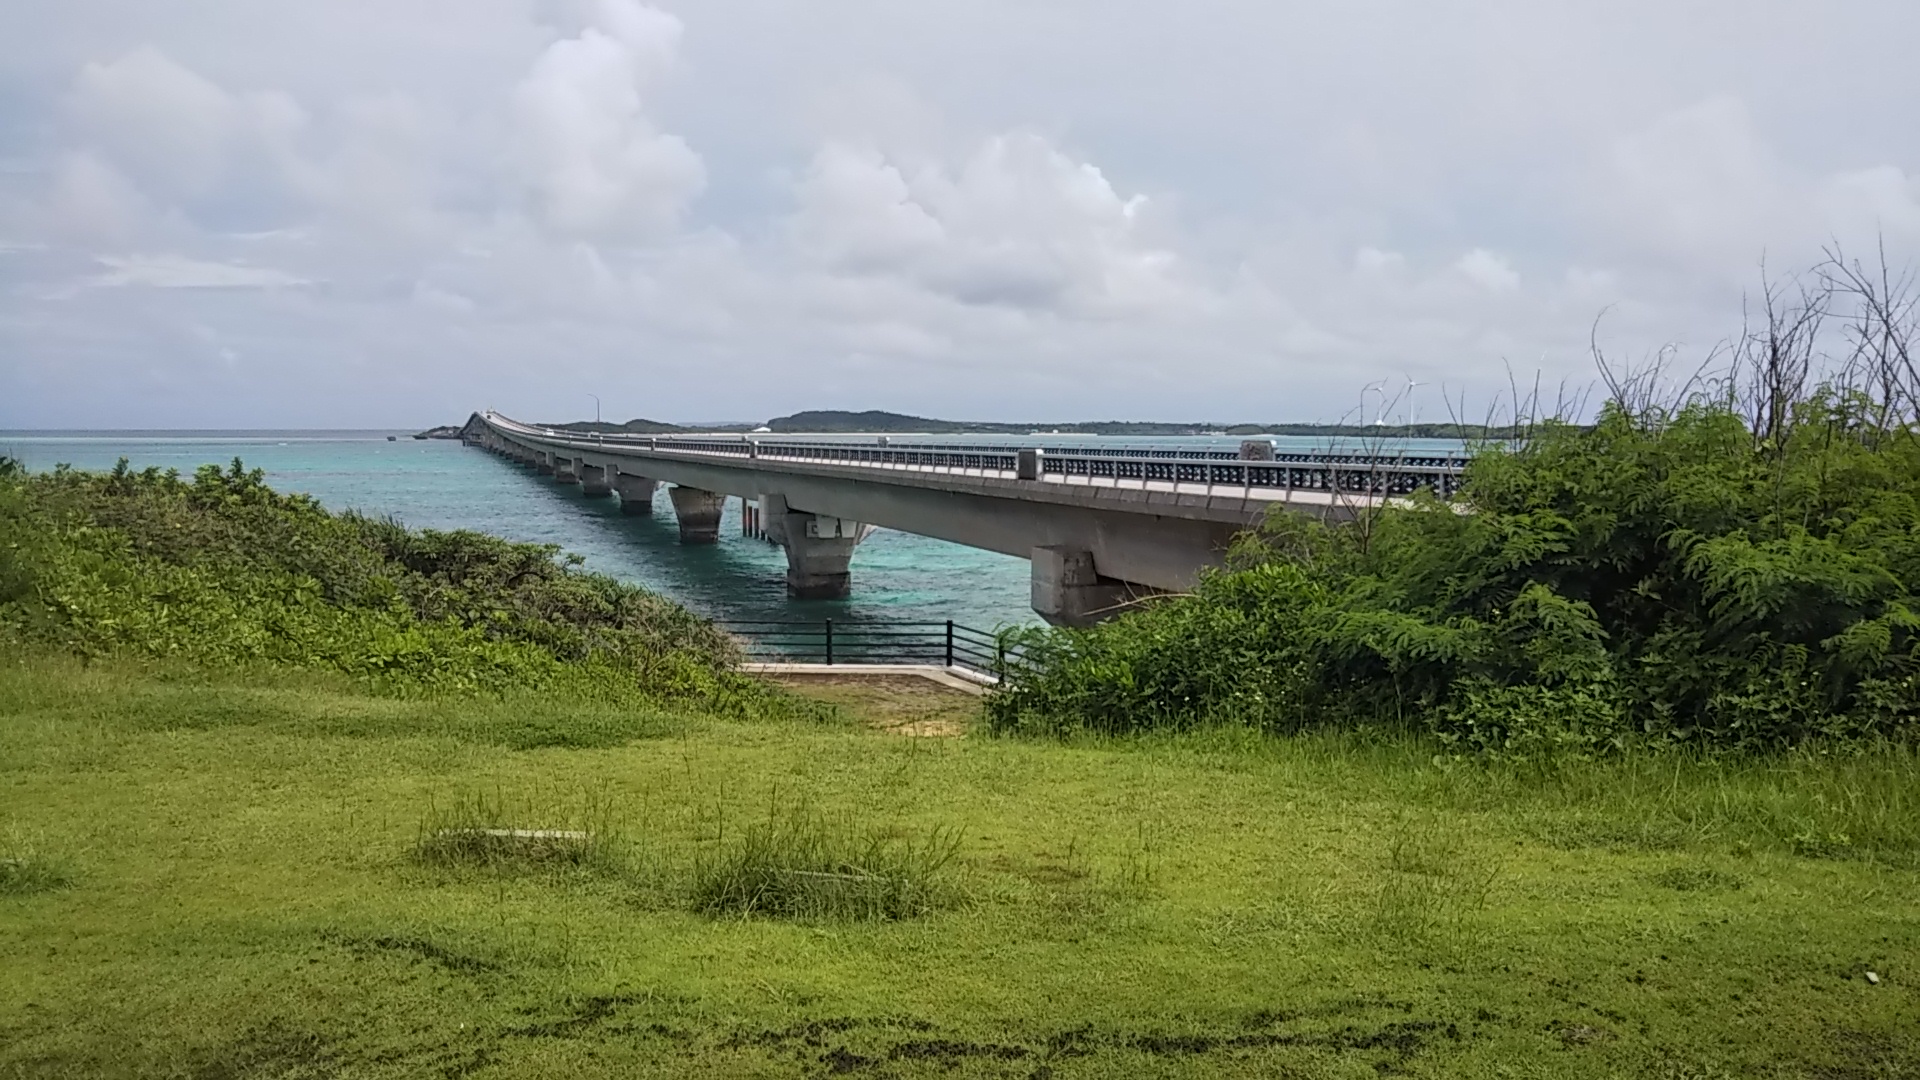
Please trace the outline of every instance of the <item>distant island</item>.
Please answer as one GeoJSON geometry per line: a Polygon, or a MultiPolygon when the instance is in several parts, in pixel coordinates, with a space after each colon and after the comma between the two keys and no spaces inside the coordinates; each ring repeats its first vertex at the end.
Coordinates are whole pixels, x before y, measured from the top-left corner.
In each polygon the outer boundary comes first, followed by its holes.
{"type": "MultiPolygon", "coordinates": [[[[885,411],[808,410],[769,420],[762,426],[747,423],[687,426],[640,418],[620,423],[604,421],[573,421],[535,425],[565,431],[610,434],[684,434],[718,432],[742,433],[764,429],[778,434],[1032,434],[1154,437],[1208,435],[1424,438],[1470,440],[1511,438],[1517,433],[1511,428],[1473,424],[1441,423],[1386,425],[1291,423],[1153,422],[1149,421],[997,422],[943,420],[885,411]]],[[[460,426],[439,426],[413,436],[417,438],[459,438],[460,426]]]]}

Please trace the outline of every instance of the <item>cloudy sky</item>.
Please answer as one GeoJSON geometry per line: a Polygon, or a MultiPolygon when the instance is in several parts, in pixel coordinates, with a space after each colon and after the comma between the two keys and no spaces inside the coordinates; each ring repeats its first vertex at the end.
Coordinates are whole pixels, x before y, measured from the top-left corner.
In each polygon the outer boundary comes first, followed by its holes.
{"type": "Polygon", "coordinates": [[[590,415],[596,393],[610,418],[755,419],[803,408],[876,408],[981,419],[1157,418],[1335,419],[1356,413],[1369,382],[1416,383],[1421,416],[1441,416],[1440,386],[1481,410],[1514,372],[1586,383],[1590,327],[1620,354],[1705,349],[1734,329],[1762,258],[1777,271],[1807,264],[1826,240],[1920,254],[1920,5],[1908,0],[1186,0],[686,0],[15,0],[0,35],[0,427],[401,426],[458,419],[477,406],[538,419],[590,415]]]}

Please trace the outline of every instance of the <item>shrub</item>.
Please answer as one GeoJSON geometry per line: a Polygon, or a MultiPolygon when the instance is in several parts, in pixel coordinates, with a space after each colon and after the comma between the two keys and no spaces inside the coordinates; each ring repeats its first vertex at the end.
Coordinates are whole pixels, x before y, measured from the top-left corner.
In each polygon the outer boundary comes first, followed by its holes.
{"type": "Polygon", "coordinates": [[[1125,731],[1218,722],[1290,731],[1310,724],[1423,728],[1460,751],[1532,758],[1595,753],[1649,738],[1721,749],[1911,736],[1920,722],[1920,385],[1910,359],[1915,279],[1870,273],[1835,256],[1793,305],[1774,287],[1762,297],[1769,324],[1737,341],[1731,370],[1664,401],[1653,374],[1607,375],[1612,396],[1591,426],[1545,421],[1475,455],[1452,505],[1425,493],[1362,510],[1355,524],[1334,527],[1284,511],[1238,543],[1226,570],[1204,577],[1193,594],[1165,600],[1090,630],[1038,629],[1014,634],[1027,662],[987,706],[997,731],[1125,731]],[[1819,323],[1838,311],[1853,352],[1822,369],[1819,323]]]}
{"type": "Polygon", "coordinates": [[[1905,430],[1862,434],[1856,407],[1829,395],[1803,402],[1778,446],[1757,446],[1730,406],[1698,402],[1654,422],[1609,405],[1594,426],[1549,425],[1521,445],[1488,448],[1471,463],[1460,508],[1424,496],[1380,510],[1365,530],[1286,518],[1240,544],[1236,568],[1207,577],[1195,592],[1087,631],[1039,630],[1024,635],[1030,669],[988,704],[1000,730],[1124,730],[1226,720],[1285,730],[1316,722],[1424,726],[1463,750],[1524,755],[1599,751],[1646,734],[1716,746],[1765,746],[1911,731],[1920,710],[1920,438],[1905,430]]]}
{"type": "Polygon", "coordinates": [[[794,699],[736,673],[736,645],[713,625],[655,594],[577,568],[550,546],[513,543],[476,533],[409,530],[396,522],[328,512],[308,496],[279,494],[237,459],[227,468],[204,466],[189,481],[172,472],[129,470],[124,460],[108,474],[60,469],[50,474],[0,476],[0,636],[60,646],[83,655],[127,654],[215,665],[278,664],[342,671],[393,692],[559,690],[594,697],[638,696],[731,714],[800,708],[794,699]]]}

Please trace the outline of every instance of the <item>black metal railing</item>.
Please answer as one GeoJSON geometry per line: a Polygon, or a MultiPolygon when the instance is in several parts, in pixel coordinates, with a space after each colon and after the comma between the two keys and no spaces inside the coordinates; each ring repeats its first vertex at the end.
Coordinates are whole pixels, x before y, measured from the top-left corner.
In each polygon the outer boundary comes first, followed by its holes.
{"type": "Polygon", "coordinates": [[[1023,650],[994,633],[947,621],[865,622],[827,619],[815,620],[721,620],[715,624],[739,641],[749,659],[758,662],[812,663],[830,665],[867,664],[892,665],[930,665],[968,670],[1003,679],[1020,665],[1023,650]]]}

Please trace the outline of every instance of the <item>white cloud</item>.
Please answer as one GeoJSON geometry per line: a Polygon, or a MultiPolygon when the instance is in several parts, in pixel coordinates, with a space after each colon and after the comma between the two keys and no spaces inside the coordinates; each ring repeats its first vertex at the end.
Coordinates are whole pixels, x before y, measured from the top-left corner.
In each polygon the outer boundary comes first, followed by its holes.
{"type": "Polygon", "coordinates": [[[1470,281],[1490,293],[1505,293],[1517,290],[1521,284],[1519,274],[1512,269],[1506,258],[1483,248],[1475,248],[1460,258],[1455,265],[1456,269],[1470,281]]]}
{"type": "Polygon", "coordinates": [[[1882,232],[1899,239],[1920,237],[1920,174],[1910,174],[1896,166],[1884,165],[1830,176],[1821,186],[1817,199],[1825,221],[1833,231],[1848,237],[1869,237],[1882,232]]]}
{"type": "Polygon", "coordinates": [[[81,152],[65,155],[54,167],[42,222],[65,238],[92,241],[115,242],[136,234],[156,217],[154,207],[120,172],[94,154],[81,152]]]}
{"type": "Polygon", "coordinates": [[[902,164],[874,148],[832,143],[818,151],[796,189],[798,208],[790,223],[792,240],[802,255],[834,273],[895,279],[960,304],[1107,315],[1151,312],[1192,299],[1177,254],[1151,240],[1141,221],[1149,202],[1143,194],[1122,198],[1098,166],[1071,158],[1036,133],[1016,132],[989,137],[958,162],[924,159],[902,164]]]}
{"type": "Polygon", "coordinates": [[[89,282],[96,287],[145,287],[169,289],[265,289],[301,286],[312,282],[276,269],[200,260],[177,255],[101,256],[98,261],[110,269],[89,282]]]}
{"type": "Polygon", "coordinates": [[[1645,127],[1615,140],[1611,155],[1611,172],[1601,179],[1611,197],[1621,232],[1645,249],[1693,263],[1728,261],[1748,267],[1757,259],[1767,233],[1784,227],[1798,232],[1803,206],[1796,206],[1784,168],[1761,137],[1746,103],[1735,97],[1719,96],[1670,112],[1645,127]]]}
{"type": "Polygon", "coordinates": [[[689,200],[703,188],[706,176],[701,158],[679,137],[659,131],[647,114],[648,93],[673,65],[682,27],[674,17],[631,0],[603,0],[595,6],[594,22],[575,37],[554,43],[541,55],[514,93],[517,163],[541,219],[558,233],[605,237],[658,236],[677,224],[689,200]]]}
{"type": "Polygon", "coordinates": [[[148,45],[105,63],[90,63],[81,69],[72,97],[83,131],[145,176],[177,190],[199,193],[212,185],[222,172],[239,120],[237,104],[224,90],[148,45]]]}
{"type": "Polygon", "coordinates": [[[80,71],[71,98],[79,129],[102,155],[117,164],[135,184],[155,195],[189,199],[207,197],[228,181],[243,155],[283,156],[308,120],[303,110],[283,93],[233,94],[151,46],[143,46],[105,63],[89,63],[80,71]]]}
{"type": "Polygon", "coordinates": [[[1399,252],[1381,250],[1371,246],[1364,246],[1356,251],[1354,258],[1354,269],[1357,274],[1373,278],[1389,278],[1405,271],[1407,258],[1399,252]]]}

